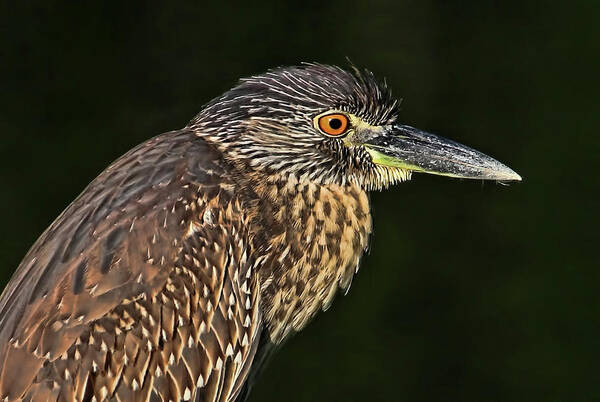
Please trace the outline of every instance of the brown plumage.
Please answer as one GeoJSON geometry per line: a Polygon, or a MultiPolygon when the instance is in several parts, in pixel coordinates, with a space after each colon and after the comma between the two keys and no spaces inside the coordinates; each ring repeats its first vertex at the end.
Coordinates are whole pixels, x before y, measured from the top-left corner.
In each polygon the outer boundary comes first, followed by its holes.
{"type": "MultiPolygon", "coordinates": [[[[156,400],[241,401],[247,396],[252,378],[276,345],[281,343],[290,332],[301,330],[316,313],[329,305],[339,288],[348,289],[372,230],[367,192],[410,177],[409,169],[378,163],[375,154],[357,141],[370,136],[379,139],[387,127],[395,127],[396,104],[386,88],[377,84],[370,74],[351,74],[333,67],[308,65],[296,68],[281,69],[250,79],[209,104],[186,128],[158,136],[133,149],[110,166],[45,231],[25,257],[0,298],[0,399],[42,401],[156,400]],[[314,127],[314,117],[328,110],[346,112],[353,127],[341,138],[330,138],[314,127]]],[[[497,175],[479,178],[514,179],[487,159],[486,174],[495,166],[497,175]]]]}

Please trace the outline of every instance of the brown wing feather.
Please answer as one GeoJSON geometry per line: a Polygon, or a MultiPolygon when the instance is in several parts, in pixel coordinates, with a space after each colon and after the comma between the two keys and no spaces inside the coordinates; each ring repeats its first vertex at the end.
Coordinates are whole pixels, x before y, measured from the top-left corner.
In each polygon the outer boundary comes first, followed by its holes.
{"type": "Polygon", "coordinates": [[[259,318],[256,285],[246,273],[252,266],[241,208],[233,196],[233,185],[227,179],[227,168],[216,152],[190,132],[180,131],[159,136],[136,148],[118,160],[93,182],[59,217],[32,247],[0,298],[0,397],[9,400],[24,398],[34,400],[82,400],[114,398],[118,400],[147,400],[151,397],[164,399],[231,400],[244,381],[242,367],[251,361],[258,334],[259,318]]]}

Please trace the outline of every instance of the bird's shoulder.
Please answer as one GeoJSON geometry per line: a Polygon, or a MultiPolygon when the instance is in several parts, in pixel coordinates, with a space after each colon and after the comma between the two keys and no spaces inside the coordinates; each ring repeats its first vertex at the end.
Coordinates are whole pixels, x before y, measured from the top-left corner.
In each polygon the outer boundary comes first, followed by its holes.
{"type": "MultiPolygon", "coordinates": [[[[235,275],[245,274],[246,258],[244,215],[231,178],[231,168],[216,149],[190,131],[182,130],[164,134],[141,144],[117,160],[95,179],[37,240],[22,262],[0,298],[0,389],[3,394],[17,395],[30,386],[41,367],[65,358],[82,336],[89,336],[96,322],[128,304],[136,305],[160,296],[163,304],[175,303],[181,290],[188,299],[198,290],[172,285],[187,280],[193,270],[197,287],[218,298],[204,298],[205,310],[219,308],[222,314],[228,314],[227,309],[220,305],[225,294],[230,299],[242,291],[232,286],[234,280],[241,286],[235,275]],[[22,370],[11,370],[17,360],[22,370]],[[227,270],[233,260],[237,271],[227,270]]],[[[117,317],[115,323],[127,323],[126,317],[117,317]]],[[[246,283],[246,291],[255,285],[246,283]]],[[[178,336],[171,331],[171,341],[178,336]]],[[[216,325],[208,320],[205,325],[216,325]]]]}

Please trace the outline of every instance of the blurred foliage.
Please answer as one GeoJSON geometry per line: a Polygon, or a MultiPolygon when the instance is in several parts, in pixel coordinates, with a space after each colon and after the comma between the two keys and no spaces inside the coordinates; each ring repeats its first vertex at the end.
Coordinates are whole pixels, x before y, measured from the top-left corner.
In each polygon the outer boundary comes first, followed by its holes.
{"type": "Polygon", "coordinates": [[[599,2],[475,1],[337,1],[327,2],[174,3],[168,6],[158,2],[42,2],[4,3],[0,15],[0,73],[3,81],[0,93],[0,169],[2,224],[0,228],[0,267],[3,286],[31,244],[69,202],[114,159],[144,139],[185,125],[208,100],[232,86],[237,79],[276,66],[309,61],[346,65],[346,57],[386,78],[402,101],[401,121],[466,143],[505,162],[524,177],[524,183],[509,186],[415,175],[413,181],[372,196],[375,226],[372,247],[349,293],[278,352],[253,392],[251,401],[579,401],[600,399],[600,319],[598,235],[599,92],[599,2]]]}

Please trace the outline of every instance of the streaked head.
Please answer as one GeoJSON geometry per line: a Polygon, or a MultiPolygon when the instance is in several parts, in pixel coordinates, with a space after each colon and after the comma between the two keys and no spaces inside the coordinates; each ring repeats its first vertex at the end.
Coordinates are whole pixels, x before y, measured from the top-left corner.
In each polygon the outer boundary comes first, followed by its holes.
{"type": "Polygon", "coordinates": [[[305,64],[297,67],[280,68],[241,81],[239,85],[209,103],[189,125],[201,135],[210,138],[232,159],[245,164],[253,169],[327,183],[356,183],[367,189],[378,189],[410,178],[413,171],[460,178],[503,181],[517,181],[521,179],[514,171],[490,157],[458,143],[397,123],[398,103],[385,83],[379,83],[370,72],[355,70],[349,72],[336,67],[314,64],[305,64]]]}

